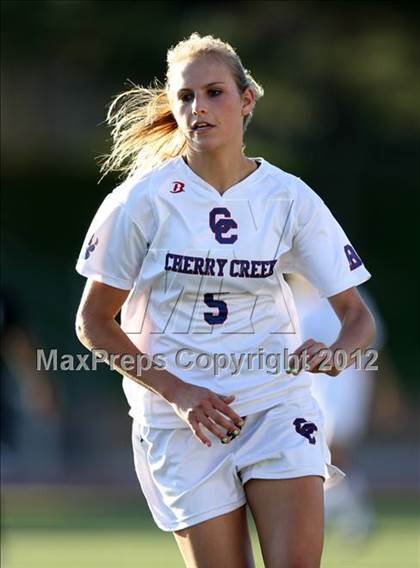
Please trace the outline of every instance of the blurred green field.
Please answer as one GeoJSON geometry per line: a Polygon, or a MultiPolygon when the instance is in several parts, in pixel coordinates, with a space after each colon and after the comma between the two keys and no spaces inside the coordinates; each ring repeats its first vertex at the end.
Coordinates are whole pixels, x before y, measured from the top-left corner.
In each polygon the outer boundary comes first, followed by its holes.
{"type": "MultiPolygon", "coordinates": [[[[184,567],[171,533],[164,533],[156,528],[140,497],[123,491],[117,492],[111,489],[83,488],[67,490],[38,489],[34,491],[29,489],[5,489],[2,498],[2,568],[101,568],[112,567],[125,568],[184,567]]],[[[378,500],[377,507],[378,516],[376,531],[363,543],[345,542],[330,528],[327,532],[322,568],[414,568],[419,566],[419,546],[420,536],[418,516],[418,505],[413,500],[401,499],[393,502],[389,500],[378,500]]],[[[255,532],[253,527],[254,550],[258,568],[263,566],[255,532]]]]}

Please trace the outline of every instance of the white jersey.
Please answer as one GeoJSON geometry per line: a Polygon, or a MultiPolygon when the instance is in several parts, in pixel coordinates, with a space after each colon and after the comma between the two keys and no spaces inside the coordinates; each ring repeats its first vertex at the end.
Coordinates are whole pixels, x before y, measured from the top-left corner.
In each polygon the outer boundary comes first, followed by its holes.
{"type": "MultiPolygon", "coordinates": [[[[128,179],[105,198],[90,226],[76,268],[81,275],[130,292],[121,312],[121,327],[140,351],[158,359],[168,371],[186,382],[208,388],[219,394],[235,394],[236,398],[231,406],[240,416],[254,413],[310,392],[311,378],[307,372],[291,377],[284,372],[288,357],[301,343],[298,319],[291,292],[283,277],[285,272],[298,272],[305,276],[325,298],[367,281],[370,276],[345,234],[324,203],[303,181],[258,157],[259,167],[246,178],[228,189],[223,195],[192,171],[180,156],[145,174],[139,173],[128,179]],[[208,366],[219,354],[224,354],[223,369],[208,366]]],[[[186,426],[165,400],[128,378],[124,378],[123,387],[130,406],[130,416],[147,426],[169,428],[186,426]]]]}

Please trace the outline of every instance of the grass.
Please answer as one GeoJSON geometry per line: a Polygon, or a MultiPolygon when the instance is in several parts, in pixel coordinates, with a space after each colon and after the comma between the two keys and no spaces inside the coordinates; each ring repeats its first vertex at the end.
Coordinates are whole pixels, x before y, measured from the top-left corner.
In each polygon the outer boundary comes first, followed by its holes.
{"type": "MultiPolygon", "coordinates": [[[[111,568],[184,568],[178,550],[171,534],[163,532],[156,528],[147,510],[139,497],[123,491],[117,492],[110,489],[41,489],[36,490],[26,489],[7,489],[3,494],[2,568],[111,568]]],[[[418,507],[412,501],[394,502],[381,500],[377,505],[378,520],[376,530],[367,541],[359,545],[344,541],[331,530],[327,531],[322,568],[415,568],[419,567],[419,526],[416,514],[418,507]]],[[[259,568],[263,566],[254,526],[252,530],[256,563],[259,568]]]]}

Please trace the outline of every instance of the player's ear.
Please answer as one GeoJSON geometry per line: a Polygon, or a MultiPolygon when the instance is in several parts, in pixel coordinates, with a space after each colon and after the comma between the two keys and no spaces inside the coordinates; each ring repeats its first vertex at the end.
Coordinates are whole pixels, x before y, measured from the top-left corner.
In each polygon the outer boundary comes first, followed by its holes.
{"type": "Polygon", "coordinates": [[[249,87],[248,87],[243,91],[242,96],[242,115],[245,116],[249,115],[254,109],[256,101],[255,98],[255,94],[253,90],[249,87]]]}

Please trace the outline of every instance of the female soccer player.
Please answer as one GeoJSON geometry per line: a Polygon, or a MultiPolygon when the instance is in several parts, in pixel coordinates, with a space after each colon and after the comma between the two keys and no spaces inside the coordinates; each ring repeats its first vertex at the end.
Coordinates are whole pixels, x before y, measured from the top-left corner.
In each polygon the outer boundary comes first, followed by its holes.
{"type": "MultiPolygon", "coordinates": [[[[137,475],[156,524],[163,530],[173,532],[187,567],[254,567],[246,516],[246,503],[253,513],[266,567],[319,567],[323,538],[323,482],[342,473],[330,463],[319,407],[310,394],[311,373],[316,373],[322,361],[338,349],[349,359],[354,350],[368,346],[374,334],[374,321],[355,288],[371,276],[326,205],[303,181],[260,158],[245,157],[243,136],[262,91],[230,45],[214,37],[195,34],[169,50],[166,83],[162,89],[137,87],[117,97],[109,109],[108,120],[113,129],[114,145],[102,171],[120,169],[129,175],[102,203],[87,233],[76,269],[88,279],[77,316],[77,335],[89,350],[102,350],[107,360],[124,376],[123,385],[133,420],[133,448],[137,475]],[[288,272],[302,273],[330,302],[342,323],[340,334],[329,347],[311,338],[302,343],[292,295],[282,275],[288,272]],[[121,326],[114,320],[121,309],[121,326]]],[[[339,374],[333,364],[327,374],[339,374]]]]}

